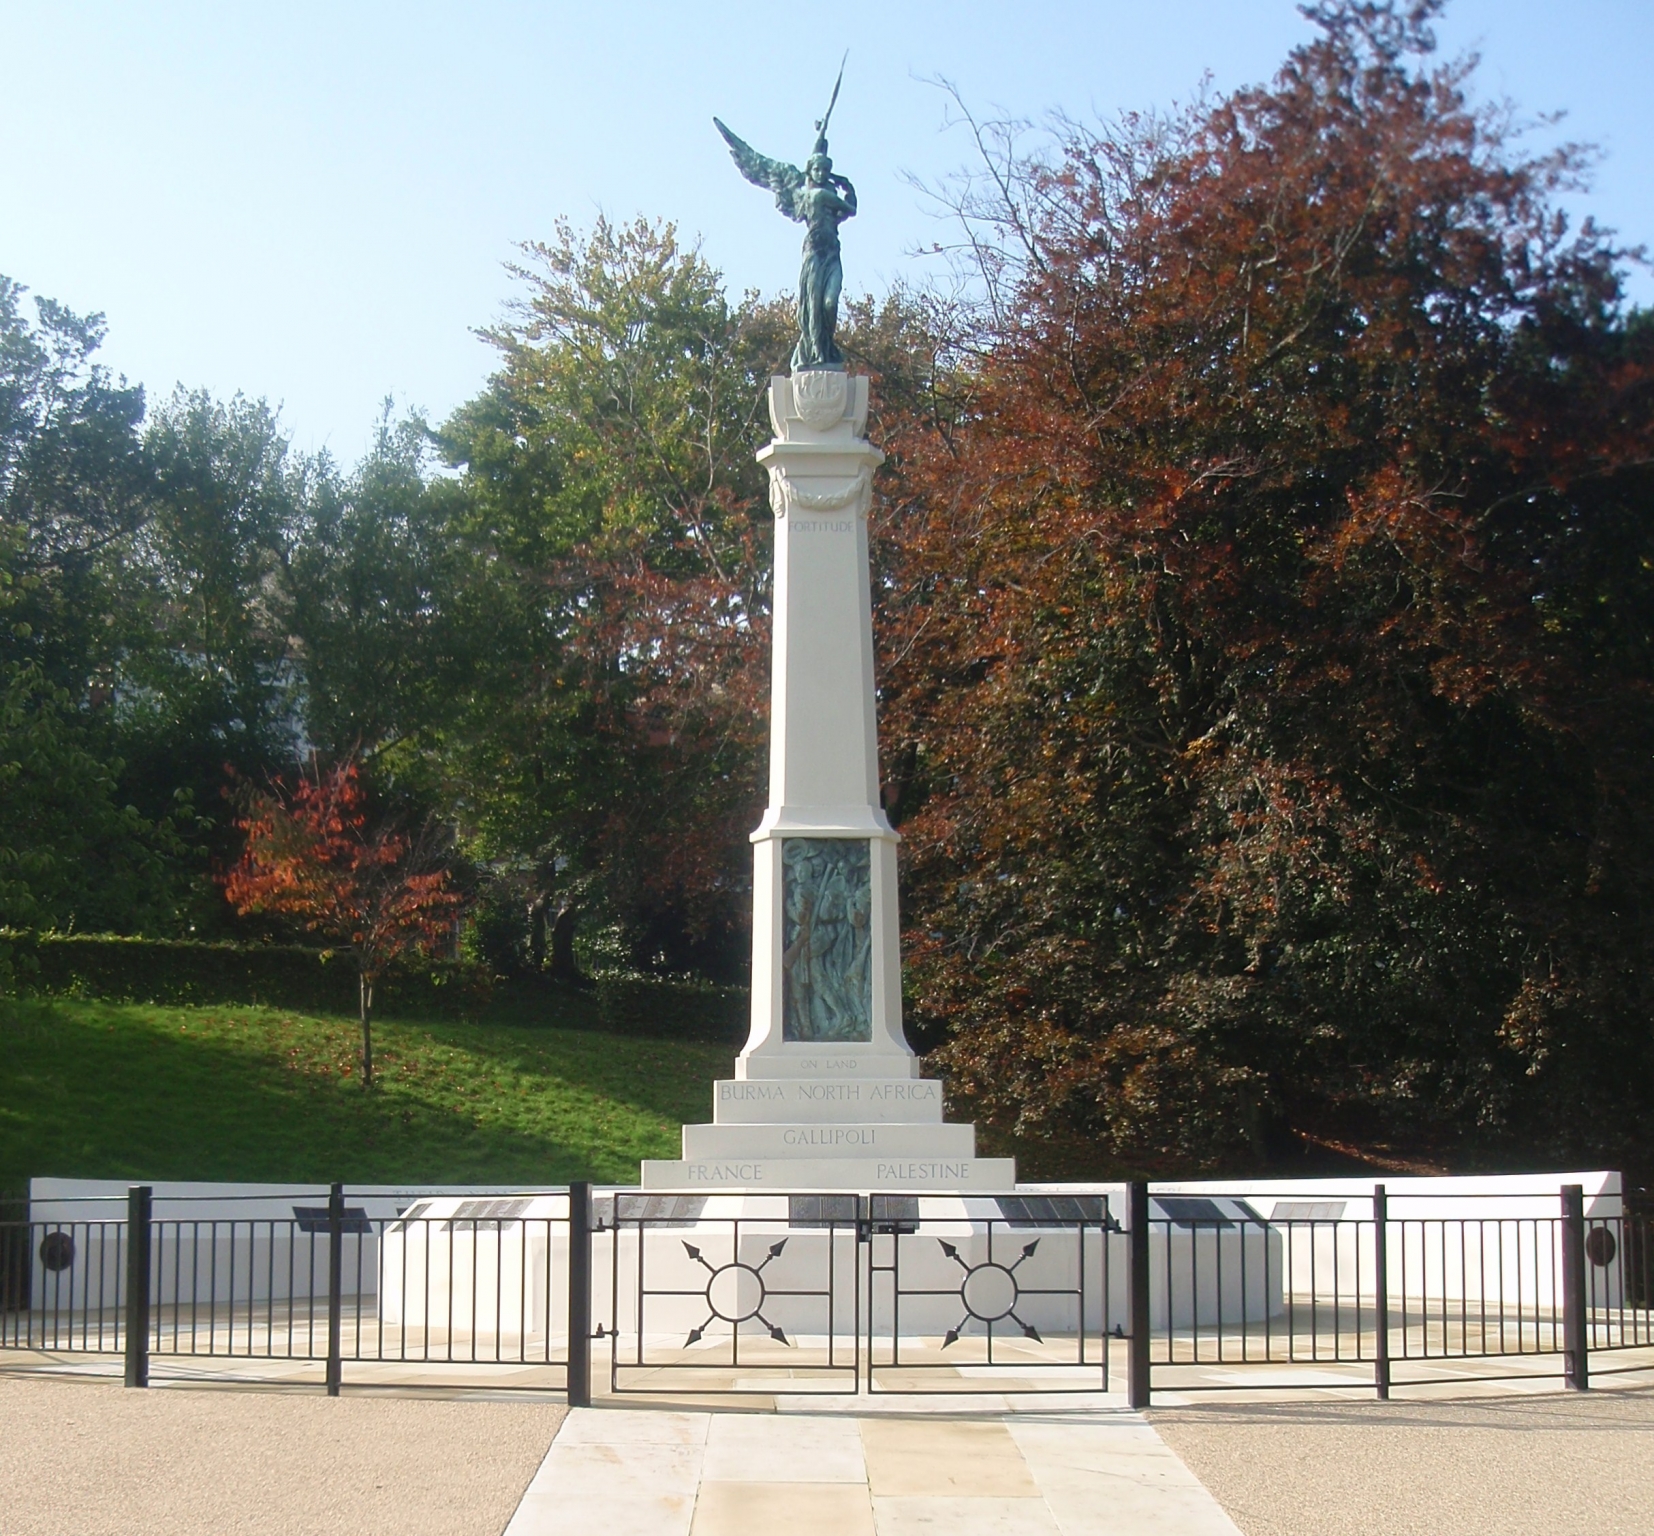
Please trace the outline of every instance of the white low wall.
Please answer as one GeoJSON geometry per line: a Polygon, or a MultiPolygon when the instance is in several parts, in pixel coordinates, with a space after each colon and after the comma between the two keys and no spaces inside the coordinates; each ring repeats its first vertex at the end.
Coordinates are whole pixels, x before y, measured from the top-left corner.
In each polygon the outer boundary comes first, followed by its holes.
{"type": "MultiPolygon", "coordinates": [[[[328,1249],[325,1229],[308,1232],[295,1228],[295,1209],[324,1210],[330,1194],[326,1186],[171,1181],[152,1185],[152,1302],[165,1307],[224,1306],[271,1301],[326,1299],[328,1288],[328,1249]]],[[[32,1246],[32,1311],[113,1310],[124,1299],[124,1261],[117,1235],[126,1218],[128,1185],[121,1181],[37,1178],[30,1183],[30,1221],[40,1228],[65,1233],[73,1245],[73,1259],[65,1269],[46,1268],[39,1234],[32,1246]]],[[[380,1260],[375,1233],[347,1232],[341,1257],[345,1294],[371,1296],[377,1289],[380,1260]]],[[[349,1190],[346,1209],[363,1214],[370,1223],[392,1220],[418,1197],[392,1190],[366,1193],[349,1190]]],[[[453,1187],[443,1193],[465,1194],[473,1191],[453,1187]]]]}
{"type": "MultiPolygon", "coordinates": [[[[1392,1309],[1470,1297],[1493,1310],[1503,1301],[1507,1315],[1543,1316],[1559,1312],[1562,1304],[1561,1189],[1566,1185],[1581,1185],[1586,1219],[1615,1220],[1623,1215],[1621,1175],[1609,1170],[1546,1174],[1269,1180],[1196,1181],[1156,1186],[1156,1194],[1225,1195],[1244,1201],[1283,1236],[1289,1294],[1364,1298],[1376,1295],[1373,1226],[1375,1184],[1385,1186],[1387,1213],[1387,1293],[1392,1309]]],[[[1593,1305],[1618,1308],[1624,1295],[1622,1254],[1588,1268],[1587,1281],[1593,1305]]]]}
{"type": "MultiPolygon", "coordinates": [[[[1097,1334],[1127,1324],[1127,1240],[1121,1231],[1010,1227],[991,1196],[918,1196],[919,1232],[874,1232],[866,1266],[852,1226],[830,1230],[792,1227],[785,1195],[709,1196],[697,1220],[676,1225],[635,1226],[598,1234],[593,1253],[593,1318],[607,1329],[662,1338],[727,1333],[728,1319],[751,1317],[750,1327],[779,1327],[788,1337],[846,1335],[860,1327],[882,1337],[981,1333],[991,1316],[999,1333],[1029,1326],[1042,1336],[1097,1334]]],[[[469,1203],[451,1197],[418,1203],[384,1235],[379,1295],[384,1319],[431,1333],[472,1330],[480,1336],[556,1333],[566,1312],[566,1242],[560,1197],[538,1197],[499,1222],[464,1217],[469,1203]]],[[[1150,1251],[1152,1325],[1158,1329],[1260,1319],[1283,1310],[1281,1240],[1272,1230],[1236,1219],[1227,1228],[1158,1228],[1150,1251]]],[[[1111,1212],[1123,1210],[1123,1189],[1111,1201],[1111,1212]]]]}

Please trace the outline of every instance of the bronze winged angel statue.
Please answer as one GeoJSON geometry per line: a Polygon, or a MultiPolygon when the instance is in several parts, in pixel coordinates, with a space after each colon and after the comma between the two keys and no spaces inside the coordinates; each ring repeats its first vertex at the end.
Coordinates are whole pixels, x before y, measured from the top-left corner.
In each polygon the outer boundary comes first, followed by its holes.
{"type": "Polygon", "coordinates": [[[856,193],[849,180],[833,172],[825,129],[833,108],[830,102],[827,115],[817,125],[816,143],[803,169],[760,155],[715,117],[715,125],[729,145],[737,167],[750,182],[774,192],[779,210],[790,218],[806,225],[797,309],[800,336],[792,357],[792,370],[843,368],[843,357],[834,340],[842,279],[839,224],[857,213],[856,193]]]}

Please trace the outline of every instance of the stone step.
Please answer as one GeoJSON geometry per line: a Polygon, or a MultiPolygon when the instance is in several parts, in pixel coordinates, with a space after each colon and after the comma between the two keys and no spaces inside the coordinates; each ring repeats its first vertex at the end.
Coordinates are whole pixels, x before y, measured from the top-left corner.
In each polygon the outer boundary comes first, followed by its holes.
{"type": "Polygon", "coordinates": [[[818,1079],[721,1080],[714,1087],[714,1123],[731,1125],[748,1124],[780,1125],[819,1122],[938,1124],[943,1118],[942,1083],[933,1079],[885,1078],[850,1081],[822,1081],[818,1079]]]}
{"type": "Polygon", "coordinates": [[[834,1123],[786,1124],[687,1124],[682,1127],[682,1151],[686,1160],[745,1158],[851,1158],[886,1157],[971,1158],[975,1155],[974,1126],[967,1124],[834,1123]]]}
{"type": "Polygon", "coordinates": [[[798,1042],[774,1047],[764,1047],[736,1057],[735,1074],[740,1080],[813,1079],[829,1080],[918,1079],[919,1069],[917,1057],[858,1045],[806,1045],[798,1042]]]}
{"type": "Polygon", "coordinates": [[[935,1191],[1007,1192],[1015,1188],[1015,1162],[1009,1158],[892,1157],[883,1159],[759,1158],[671,1160],[647,1159],[641,1165],[643,1189],[704,1192],[721,1188],[796,1192],[811,1191],[864,1192],[903,1189],[935,1191]]]}

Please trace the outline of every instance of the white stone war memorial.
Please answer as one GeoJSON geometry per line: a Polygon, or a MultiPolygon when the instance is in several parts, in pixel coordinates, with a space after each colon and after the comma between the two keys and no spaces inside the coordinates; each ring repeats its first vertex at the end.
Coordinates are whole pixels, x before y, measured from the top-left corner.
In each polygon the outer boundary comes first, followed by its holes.
{"type": "Polygon", "coordinates": [[[943,1122],[941,1083],[923,1077],[902,1029],[897,866],[897,837],[880,806],[867,519],[880,452],[865,439],[869,384],[841,368],[813,367],[771,380],[769,406],[775,437],[758,455],[768,470],[775,525],[769,805],[752,838],[755,859],[751,1031],[731,1079],[715,1084],[712,1123],[684,1126],[682,1159],[644,1161],[642,1183],[649,1190],[1009,1190],[1016,1183],[1013,1160],[976,1157],[974,1127],[943,1122]]]}

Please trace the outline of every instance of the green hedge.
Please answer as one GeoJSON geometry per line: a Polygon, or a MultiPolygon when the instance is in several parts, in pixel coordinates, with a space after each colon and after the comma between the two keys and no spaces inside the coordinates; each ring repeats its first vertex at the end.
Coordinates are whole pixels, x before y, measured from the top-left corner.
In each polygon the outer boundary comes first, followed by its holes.
{"type": "Polygon", "coordinates": [[[607,1033],[685,1039],[740,1047],[748,1037],[750,1021],[749,991],[743,988],[634,976],[601,976],[588,989],[595,1003],[596,1028],[607,1033]]]}
{"type": "MultiPolygon", "coordinates": [[[[355,1014],[357,1007],[357,978],[348,953],[291,945],[224,943],[16,931],[0,931],[0,957],[9,955],[15,988],[26,992],[162,1005],[253,1004],[311,1012],[355,1014]]],[[[739,1045],[746,1037],[748,1006],[746,989],[633,976],[603,976],[584,986],[570,986],[532,977],[504,980],[471,962],[423,961],[396,966],[375,988],[376,1014],[473,1018],[485,1014],[497,1021],[739,1045]]]]}
{"type": "MultiPolygon", "coordinates": [[[[18,988],[25,991],[159,1005],[245,1003],[309,1011],[354,1013],[357,1009],[357,975],[348,953],[295,945],[245,944],[12,931],[3,936],[11,950],[18,988]]],[[[465,963],[422,962],[396,967],[375,989],[376,1012],[436,1012],[448,1017],[473,1011],[487,1002],[491,979],[479,968],[465,963]]]]}

